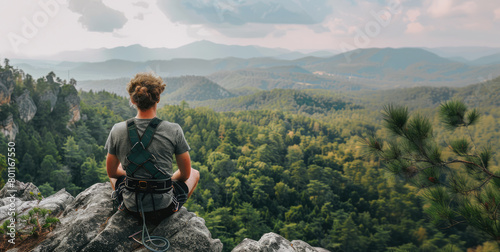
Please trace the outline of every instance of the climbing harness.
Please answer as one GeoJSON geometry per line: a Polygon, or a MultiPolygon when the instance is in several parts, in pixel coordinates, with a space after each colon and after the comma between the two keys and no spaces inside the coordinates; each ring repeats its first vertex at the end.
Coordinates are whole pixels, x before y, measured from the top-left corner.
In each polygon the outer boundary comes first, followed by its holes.
{"type": "Polygon", "coordinates": [[[156,166],[156,157],[151,153],[147,149],[151,143],[155,132],[158,126],[162,121],[156,117],[152,119],[141,137],[139,135],[133,118],[127,120],[127,128],[130,142],[132,147],[127,156],[129,163],[126,168],[126,177],[124,187],[130,191],[135,192],[135,198],[137,210],[141,214],[143,223],[142,236],[142,243],[134,238],[140,231],[130,236],[135,241],[143,245],[149,250],[155,252],[162,252],[167,251],[170,246],[169,242],[166,238],[157,236],[150,236],[146,224],[143,206],[143,199],[149,193],[153,204],[153,211],[156,211],[153,194],[161,194],[169,192],[173,188],[170,176],[156,166]],[[146,170],[150,175],[151,179],[138,178],[133,175],[141,169],[146,170]]]}

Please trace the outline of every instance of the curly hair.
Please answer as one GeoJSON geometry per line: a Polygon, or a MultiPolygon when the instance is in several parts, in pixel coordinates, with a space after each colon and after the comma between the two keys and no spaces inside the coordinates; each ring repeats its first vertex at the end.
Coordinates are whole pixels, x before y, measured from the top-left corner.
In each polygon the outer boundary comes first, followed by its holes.
{"type": "Polygon", "coordinates": [[[130,81],[127,85],[127,90],[131,98],[136,104],[138,109],[142,110],[146,110],[152,107],[156,103],[160,100],[160,94],[165,90],[166,85],[161,78],[151,73],[137,73],[130,81]]]}

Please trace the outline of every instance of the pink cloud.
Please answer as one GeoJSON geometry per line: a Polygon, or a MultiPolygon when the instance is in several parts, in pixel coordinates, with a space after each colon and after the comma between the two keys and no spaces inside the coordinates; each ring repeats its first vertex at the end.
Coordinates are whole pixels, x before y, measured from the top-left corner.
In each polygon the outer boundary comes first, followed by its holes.
{"type": "Polygon", "coordinates": [[[405,33],[412,34],[420,33],[424,31],[425,29],[423,25],[418,22],[412,22],[407,25],[407,29],[406,29],[405,33]]]}
{"type": "Polygon", "coordinates": [[[428,9],[426,11],[434,17],[443,17],[449,14],[452,8],[453,2],[453,0],[440,0],[438,1],[432,1],[432,3],[428,9]]]}
{"type": "Polygon", "coordinates": [[[500,8],[499,8],[495,10],[494,9],[495,19],[496,20],[500,20],[500,8]]]}
{"type": "Polygon", "coordinates": [[[415,22],[417,19],[421,14],[420,10],[418,9],[410,9],[412,10],[408,10],[406,14],[409,21],[411,22],[415,22]]]}

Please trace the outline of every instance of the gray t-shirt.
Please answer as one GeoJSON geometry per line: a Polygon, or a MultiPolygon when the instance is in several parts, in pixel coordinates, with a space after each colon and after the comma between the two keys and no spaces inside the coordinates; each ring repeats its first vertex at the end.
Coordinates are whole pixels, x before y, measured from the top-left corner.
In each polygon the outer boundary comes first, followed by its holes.
{"type": "MultiPolygon", "coordinates": [[[[172,177],[173,172],[172,163],[174,153],[178,155],[190,150],[190,148],[185,138],[181,127],[177,124],[166,121],[162,121],[158,127],[150,144],[147,149],[156,157],[156,165],[172,177]]],[[[116,155],[125,170],[129,162],[126,158],[131,148],[126,121],[114,125],[109,134],[105,147],[110,154],[116,155]]],[[[156,210],[168,207],[172,200],[172,190],[168,193],[162,194],[153,194],[156,210]]],[[[123,195],[125,206],[131,211],[137,211],[135,197],[135,193],[124,189],[123,195]]],[[[134,118],[138,133],[141,137],[147,127],[151,119],[140,119],[134,118]]],[[[153,207],[150,194],[143,199],[143,207],[145,212],[153,211],[153,207]]],[[[136,177],[149,178],[149,173],[143,169],[139,169],[134,175],[136,177]]]]}

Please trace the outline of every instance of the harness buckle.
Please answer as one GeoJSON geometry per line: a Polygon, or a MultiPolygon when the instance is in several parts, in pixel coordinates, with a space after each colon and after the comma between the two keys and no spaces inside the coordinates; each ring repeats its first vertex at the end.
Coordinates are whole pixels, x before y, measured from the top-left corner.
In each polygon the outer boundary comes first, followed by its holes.
{"type": "Polygon", "coordinates": [[[138,187],[141,189],[147,189],[147,183],[148,185],[147,181],[139,181],[138,183],[138,187]]]}

